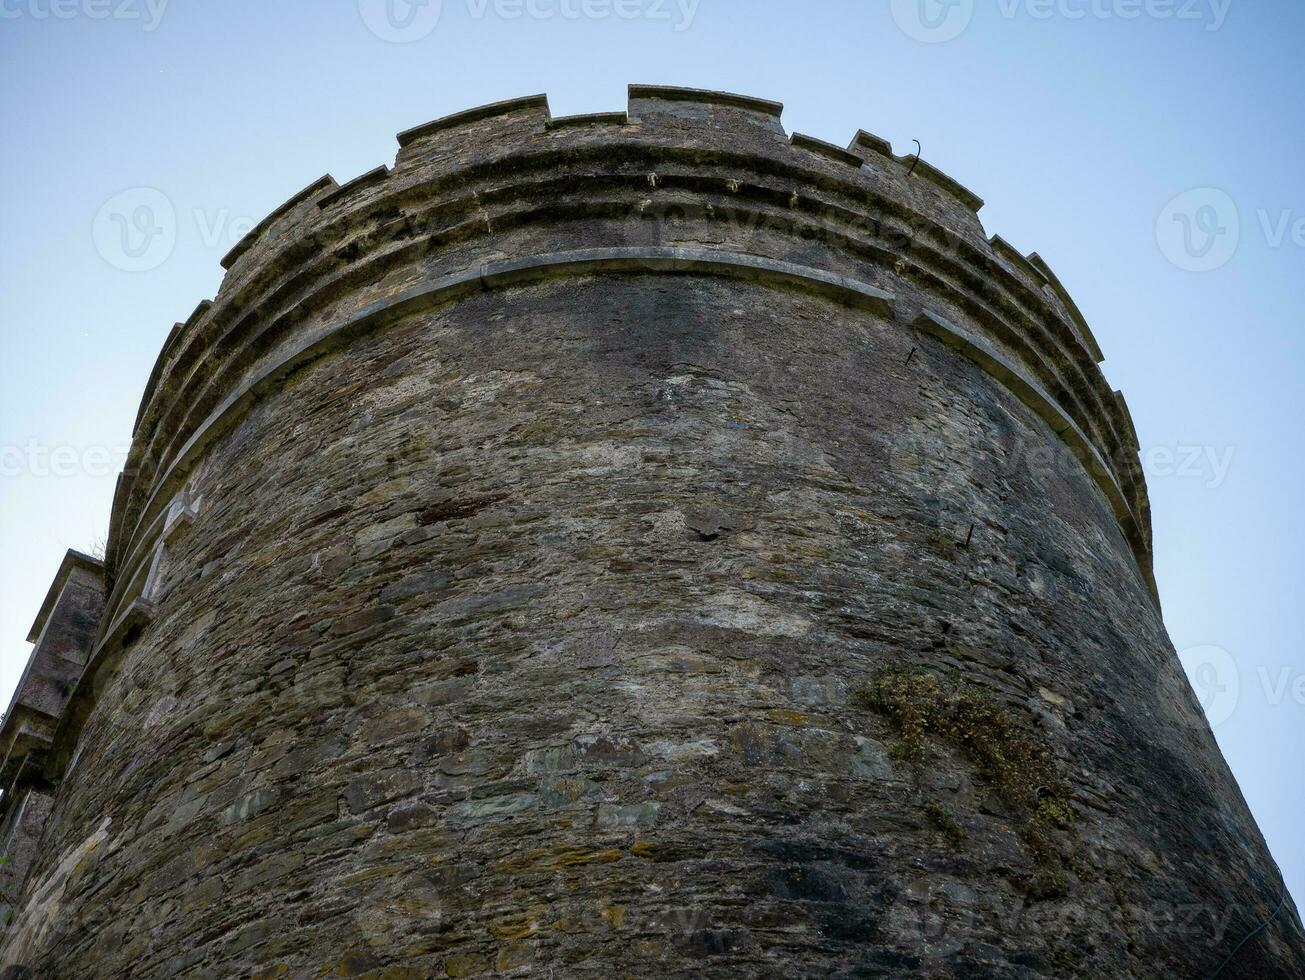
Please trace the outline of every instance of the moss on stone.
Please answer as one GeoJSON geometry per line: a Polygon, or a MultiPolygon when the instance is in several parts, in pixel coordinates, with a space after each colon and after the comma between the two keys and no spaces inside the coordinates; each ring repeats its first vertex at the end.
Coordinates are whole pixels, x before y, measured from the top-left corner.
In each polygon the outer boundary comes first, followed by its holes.
{"type": "MultiPolygon", "coordinates": [[[[1059,772],[1053,753],[1013,718],[1010,712],[982,691],[955,680],[944,683],[933,673],[883,673],[855,688],[852,702],[891,719],[900,738],[889,752],[919,769],[927,760],[931,737],[959,748],[1021,821],[1018,831],[1037,868],[1034,880],[1025,882],[1033,893],[1046,896],[1064,894],[1066,862],[1055,844],[1056,831],[1072,831],[1076,815],[1069,801],[1069,789],[1059,772]]],[[[926,817],[934,820],[926,803],[926,817]]]]}
{"type": "Polygon", "coordinates": [[[929,825],[939,832],[953,845],[958,845],[965,839],[967,835],[963,827],[936,801],[927,801],[922,809],[929,825]]]}

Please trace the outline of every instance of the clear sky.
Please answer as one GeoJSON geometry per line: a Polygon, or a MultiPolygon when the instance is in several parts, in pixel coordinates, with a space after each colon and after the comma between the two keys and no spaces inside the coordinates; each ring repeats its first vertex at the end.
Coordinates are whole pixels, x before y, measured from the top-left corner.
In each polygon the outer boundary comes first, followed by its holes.
{"type": "Polygon", "coordinates": [[[1305,593],[1301,436],[1305,293],[1305,5],[1298,0],[532,0],[223,0],[0,0],[0,635],[0,687],[5,703],[30,650],[23,640],[65,548],[88,550],[105,537],[113,488],[145,381],[169,328],[218,287],[222,254],[259,218],[325,171],[342,181],[393,159],[396,132],[444,114],[504,98],[547,91],[555,115],[624,109],[627,82],[726,89],[786,102],[785,126],[844,145],[859,127],[880,134],[905,153],[920,139],[925,157],[985,198],[985,228],[1045,257],[1082,307],[1107,356],[1106,376],[1128,396],[1143,447],[1155,519],[1157,573],[1169,629],[1215,725],[1218,738],[1299,902],[1305,900],[1305,779],[1305,652],[1297,618],[1305,593]]]}

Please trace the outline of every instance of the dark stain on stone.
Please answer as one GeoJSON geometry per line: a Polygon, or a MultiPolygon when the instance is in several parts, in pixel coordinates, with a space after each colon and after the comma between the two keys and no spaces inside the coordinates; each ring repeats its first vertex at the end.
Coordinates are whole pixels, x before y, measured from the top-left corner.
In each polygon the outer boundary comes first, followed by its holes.
{"type": "Polygon", "coordinates": [[[489,507],[506,499],[506,494],[491,494],[465,498],[452,498],[432,506],[421,512],[418,519],[423,526],[438,524],[467,519],[474,516],[489,507]]]}

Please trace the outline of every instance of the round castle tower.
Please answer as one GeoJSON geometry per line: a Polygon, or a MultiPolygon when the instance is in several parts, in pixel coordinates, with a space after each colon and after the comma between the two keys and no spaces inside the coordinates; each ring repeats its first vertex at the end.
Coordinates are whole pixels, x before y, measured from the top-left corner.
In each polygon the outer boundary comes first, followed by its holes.
{"type": "Polygon", "coordinates": [[[115,503],[106,563],[70,554],[33,629],[34,656],[2,729],[10,914],[0,955],[14,977],[616,976],[1207,977],[1305,976],[1300,921],[1166,637],[1152,579],[1148,503],[1127,405],[1104,381],[1093,334],[1046,263],[984,233],[969,190],[864,131],[845,149],[781,129],[778,104],[721,93],[634,86],[628,113],[553,119],[542,96],[475,109],[400,134],[398,160],[343,185],[322,177],[268,217],[225,259],[222,289],[170,334],[146,389],[115,503]]]}

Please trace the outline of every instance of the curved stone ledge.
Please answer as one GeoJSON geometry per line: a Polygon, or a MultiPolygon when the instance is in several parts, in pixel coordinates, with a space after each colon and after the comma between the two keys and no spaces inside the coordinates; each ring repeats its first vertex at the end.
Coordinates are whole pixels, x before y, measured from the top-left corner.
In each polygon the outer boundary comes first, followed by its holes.
{"type": "Polygon", "coordinates": [[[181,336],[183,325],[180,321],[173,325],[155,362],[145,386],[132,429],[132,435],[135,436],[139,430],[141,421],[151,396],[157,385],[164,366],[168,359],[177,340],[181,336]]]}
{"type": "Polygon", "coordinates": [[[245,304],[240,304],[243,305],[245,304]]]}
{"type": "Polygon", "coordinates": [[[914,168],[914,173],[927,180],[971,210],[977,213],[984,205],[983,199],[958,182],[923,159],[910,156],[900,156],[896,158],[902,165],[914,168]]]}
{"type": "Polygon", "coordinates": [[[859,169],[863,164],[862,158],[855,153],[832,144],[800,133],[794,133],[790,140],[793,146],[859,169]]]}
{"type": "MultiPolygon", "coordinates": [[[[248,308],[254,305],[239,297],[234,297],[233,300],[238,303],[238,308],[248,308]]],[[[191,358],[191,363],[198,363],[198,358],[191,358]]],[[[912,245],[917,246],[918,240],[912,240],[912,245]]]]}
{"type": "Polygon", "coordinates": [[[224,270],[230,270],[242,256],[248,252],[276,222],[286,216],[298,206],[311,200],[318,194],[329,191],[337,186],[334,178],[328,174],[321,177],[294,195],[268,215],[236,244],[221,261],[221,265],[224,270]]]}
{"type": "Polygon", "coordinates": [[[387,166],[382,165],[355,178],[339,186],[317,198],[316,202],[318,209],[324,209],[332,206],[338,202],[363,189],[382,183],[388,178],[390,171],[387,166]]]}
{"type": "Polygon", "coordinates": [[[133,438],[137,436],[161,378],[174,354],[179,352],[178,343],[184,339],[188,339],[194,326],[213,306],[213,300],[202,300],[186,321],[174,324],[154,364],[139,405],[132,432],[133,438]]]}
{"type": "Polygon", "coordinates": [[[1042,257],[1034,251],[1028,257],[1029,263],[1040,273],[1062,302],[1079,331],[1081,338],[1097,363],[1103,363],[1105,357],[1089,325],[1069,293],[1042,257]]]}
{"type": "MultiPolygon", "coordinates": [[[[399,261],[399,257],[393,253],[387,252],[373,255],[367,260],[376,264],[386,262],[393,263],[399,261]]],[[[244,316],[248,319],[259,317],[266,322],[267,316],[260,311],[256,305],[244,310],[244,316]]],[[[302,304],[306,294],[300,293],[296,298],[296,304],[302,304]]],[[[204,363],[209,364],[214,363],[211,357],[206,359],[204,363]]]]}
{"type": "Polygon", "coordinates": [[[1121,415],[1128,423],[1126,438],[1129,446],[1135,450],[1140,450],[1140,445],[1137,433],[1132,421],[1131,411],[1128,406],[1126,399],[1122,391],[1116,390],[1114,394],[1121,415]]]}
{"type": "Polygon", "coordinates": [[[1037,288],[1047,281],[1045,276],[1032,262],[1010,243],[999,235],[993,235],[990,240],[994,253],[1016,268],[1030,282],[1030,288],[1037,288]]]}

